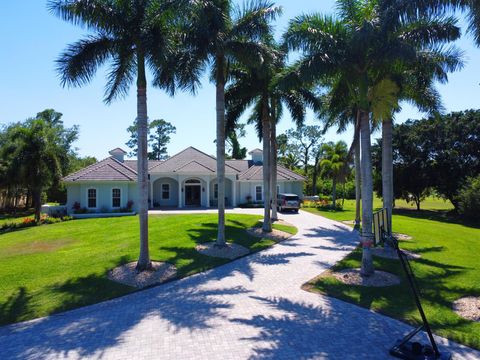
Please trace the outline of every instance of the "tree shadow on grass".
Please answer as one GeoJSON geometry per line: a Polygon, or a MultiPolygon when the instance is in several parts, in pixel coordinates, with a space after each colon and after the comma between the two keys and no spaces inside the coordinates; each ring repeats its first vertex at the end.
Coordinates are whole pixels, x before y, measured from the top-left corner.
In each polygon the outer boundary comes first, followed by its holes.
{"type": "Polygon", "coordinates": [[[11,323],[17,322],[28,317],[31,312],[30,303],[32,299],[32,296],[28,294],[26,288],[22,286],[17,289],[16,292],[11,294],[4,303],[0,304],[0,325],[5,325],[11,323]]]}

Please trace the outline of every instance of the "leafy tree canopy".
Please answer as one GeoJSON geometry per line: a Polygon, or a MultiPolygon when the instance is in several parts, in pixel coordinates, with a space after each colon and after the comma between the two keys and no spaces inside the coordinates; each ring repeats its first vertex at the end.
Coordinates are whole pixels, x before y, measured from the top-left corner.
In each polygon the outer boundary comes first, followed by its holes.
{"type": "MultiPolygon", "coordinates": [[[[176,127],[170,123],[162,119],[154,120],[149,124],[148,131],[149,134],[148,141],[149,148],[148,155],[149,160],[164,160],[168,158],[167,146],[171,139],[170,135],[176,133],[176,127]]],[[[126,145],[133,150],[129,154],[129,156],[137,156],[137,138],[138,132],[136,123],[127,128],[130,138],[126,145]]]]}

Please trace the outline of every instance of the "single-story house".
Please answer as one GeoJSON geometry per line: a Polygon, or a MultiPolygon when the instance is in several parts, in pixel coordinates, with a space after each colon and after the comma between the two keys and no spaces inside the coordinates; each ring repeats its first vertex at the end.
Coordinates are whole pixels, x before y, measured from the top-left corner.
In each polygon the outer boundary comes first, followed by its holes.
{"type": "MultiPolygon", "coordinates": [[[[215,207],[217,203],[216,158],[193,147],[190,147],[164,161],[148,161],[149,183],[149,208],[215,207]]],[[[133,210],[136,210],[137,200],[137,161],[124,159],[126,152],[119,147],[108,152],[111,156],[67,176],[63,180],[67,189],[67,210],[72,213],[74,205],[95,212],[112,211],[127,207],[128,201],[133,202],[133,210]]],[[[263,150],[255,149],[249,153],[251,160],[226,160],[226,187],[225,194],[227,206],[236,206],[249,202],[263,202],[263,150]]],[[[303,198],[304,177],[279,165],[277,171],[277,188],[279,192],[294,193],[303,198]]]]}

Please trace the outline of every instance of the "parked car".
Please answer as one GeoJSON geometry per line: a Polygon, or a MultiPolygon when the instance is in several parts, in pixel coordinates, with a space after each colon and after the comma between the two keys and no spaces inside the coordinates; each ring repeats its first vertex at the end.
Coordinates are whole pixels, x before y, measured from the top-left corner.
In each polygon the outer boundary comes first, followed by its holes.
{"type": "Polygon", "coordinates": [[[295,194],[281,193],[277,195],[277,209],[279,212],[283,212],[287,210],[291,210],[296,212],[298,213],[300,206],[300,200],[299,196],[295,194]]]}

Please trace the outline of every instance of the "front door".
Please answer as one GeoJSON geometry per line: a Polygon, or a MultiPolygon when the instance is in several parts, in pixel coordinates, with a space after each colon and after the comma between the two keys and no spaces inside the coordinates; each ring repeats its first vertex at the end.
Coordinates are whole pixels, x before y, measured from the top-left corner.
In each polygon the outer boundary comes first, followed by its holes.
{"type": "Polygon", "coordinates": [[[201,204],[201,187],[196,185],[192,186],[185,186],[185,205],[188,206],[200,206],[201,204]]]}

